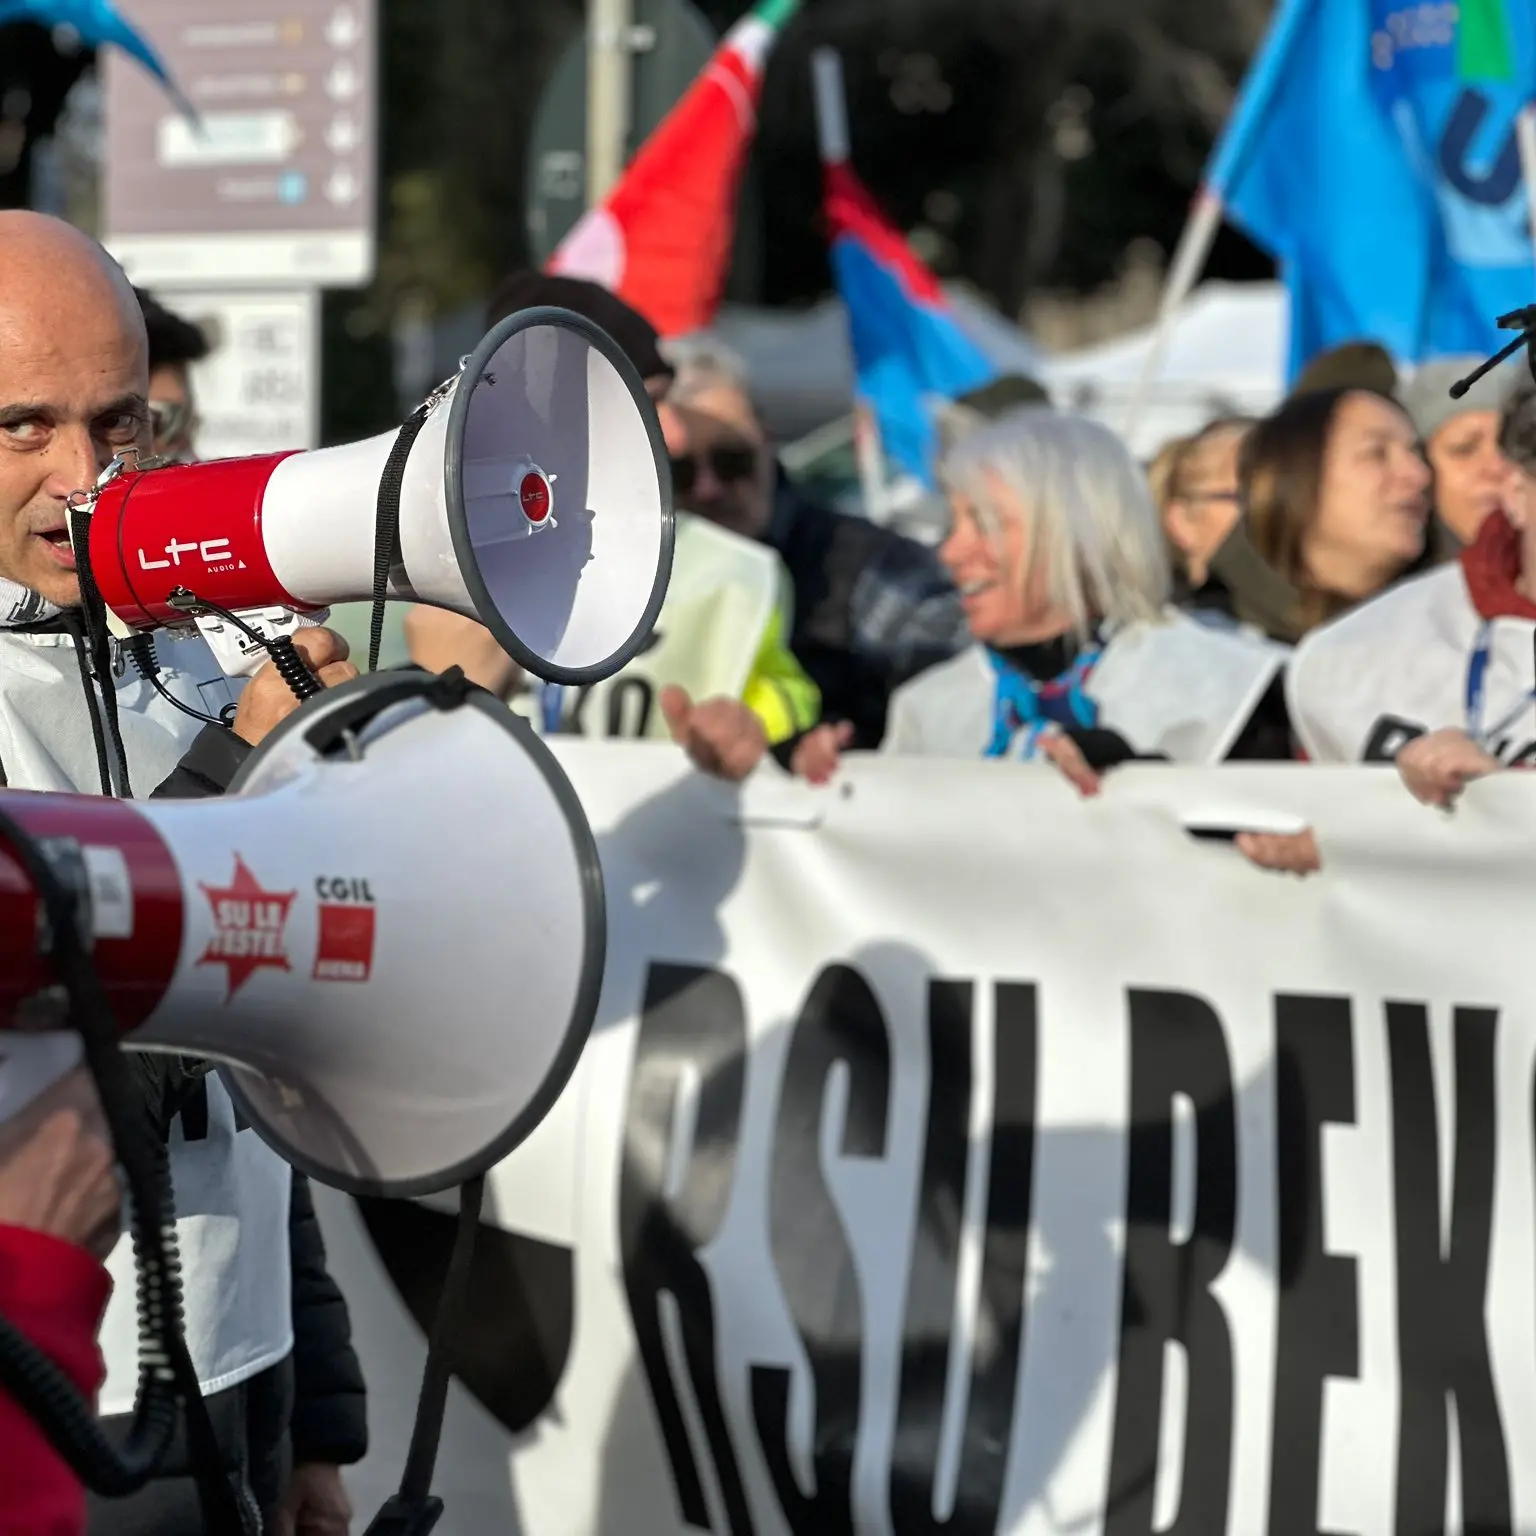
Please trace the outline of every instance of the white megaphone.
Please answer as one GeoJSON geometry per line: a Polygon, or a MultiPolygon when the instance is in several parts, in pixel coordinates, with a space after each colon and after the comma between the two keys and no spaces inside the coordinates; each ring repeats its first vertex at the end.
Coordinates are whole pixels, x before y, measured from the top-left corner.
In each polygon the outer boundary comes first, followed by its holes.
{"type": "Polygon", "coordinates": [[[129,802],[86,796],[0,792],[0,1067],[9,1030],[62,1031],[62,1002],[50,964],[40,884],[11,844],[24,840],[71,889],[94,967],[126,1046],[216,1059],[243,1115],[285,1159],[319,1181],[356,1194],[419,1195],[445,1190],[490,1168],[539,1124],[569,1079],[595,1018],[606,946],[603,886],[594,842],[574,792],[547,748],[506,706],[460,679],[406,669],[369,676],[320,694],[289,718],[248,759],[228,796],[215,800],[129,802]]]}
{"type": "Polygon", "coordinates": [[[88,597],[92,584],[121,626],[133,631],[190,624],[188,598],[237,614],[270,609],[314,614],[336,603],[371,599],[381,573],[385,597],[439,606],[481,621],[514,660],[537,676],[565,685],[598,681],[621,668],[649,637],[670,577],[673,529],[670,471],[657,415],[632,364],[605,331],[569,311],[540,307],[502,320],[402,429],[344,447],[140,470],[116,462],[100,484],[72,501],[71,532],[88,597]]]}

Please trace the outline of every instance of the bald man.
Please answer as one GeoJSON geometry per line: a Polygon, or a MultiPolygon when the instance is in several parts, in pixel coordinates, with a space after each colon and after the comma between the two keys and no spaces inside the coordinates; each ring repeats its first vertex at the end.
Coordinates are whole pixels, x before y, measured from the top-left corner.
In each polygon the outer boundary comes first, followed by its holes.
{"type": "MultiPolygon", "coordinates": [[[[216,719],[225,704],[236,703],[232,728],[197,723],[158,695],[82,619],[80,581],[65,523],[70,494],[91,487],[116,455],[150,448],[147,343],[140,305],[123,272],[96,243],[59,221],[26,212],[0,212],[0,783],[33,790],[197,796],[222,793],[253,746],[297,706],[291,691],[269,665],[238,696],[199,638],[157,639],[163,686],[186,706],[216,719]]],[[[323,1536],[346,1531],[350,1515],[334,1457],[294,1472],[290,1435],[295,1386],[294,1201],[308,1202],[289,1169],[237,1117],[229,1095],[197,1062],[137,1055],[144,1110],[170,1147],[189,1349],[242,1502],[261,1512],[267,1527],[323,1536]]],[[[106,1260],[114,1284],[100,1336],[107,1370],[99,1406],[106,1417],[132,1408],[138,1373],[134,1261],[125,1239],[106,1260]]],[[[185,1460],[138,1497],[93,1509],[91,1529],[121,1535],[192,1536],[203,1528],[185,1460]]],[[[313,628],[294,637],[324,684],[355,677],[341,637],[313,628]]],[[[333,1285],[320,1303],[330,1310],[344,1307],[333,1285]]],[[[306,1272],[300,1284],[313,1294],[316,1277],[306,1272]]]]}

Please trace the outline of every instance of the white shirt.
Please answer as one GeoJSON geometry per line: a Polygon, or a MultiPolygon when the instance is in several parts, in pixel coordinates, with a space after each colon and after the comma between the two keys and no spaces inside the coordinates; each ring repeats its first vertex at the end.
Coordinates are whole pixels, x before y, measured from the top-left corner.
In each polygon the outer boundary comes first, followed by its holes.
{"type": "MultiPolygon", "coordinates": [[[[207,1136],[188,1144],[182,1125],[172,1126],[171,1157],[188,1345],[204,1394],[234,1385],[284,1358],[292,1349],[291,1284],[288,1237],[291,1170],[250,1130],[235,1133],[234,1105],[217,1078],[207,1082],[207,1136]]],[[[100,793],[100,781],[93,735],[71,636],[0,631],[0,765],[11,788],[100,793]]],[[[129,666],[117,682],[119,728],[135,797],[147,797],[169,776],[201,727],[158,696],[129,666]]],[[[108,1415],[132,1410],[138,1377],[135,1269],[130,1239],[124,1235],[106,1262],[114,1286],[100,1336],[107,1369],[99,1410],[108,1415]]],[[[201,638],[172,639],[156,635],[162,682],[175,696],[214,717],[235,695],[201,638]]]]}
{"type": "MultiPolygon", "coordinates": [[[[1216,630],[1169,609],[1165,623],[1130,625],[1112,635],[1083,690],[1099,707],[1100,725],[1119,734],[1141,755],[1160,755],[1185,764],[1215,764],[1227,756],[1286,660],[1287,649],[1247,630],[1216,630]]],[[[901,754],[976,758],[984,756],[993,735],[997,677],[984,647],[977,644],[910,680],[894,692],[883,751],[901,754]]]]}

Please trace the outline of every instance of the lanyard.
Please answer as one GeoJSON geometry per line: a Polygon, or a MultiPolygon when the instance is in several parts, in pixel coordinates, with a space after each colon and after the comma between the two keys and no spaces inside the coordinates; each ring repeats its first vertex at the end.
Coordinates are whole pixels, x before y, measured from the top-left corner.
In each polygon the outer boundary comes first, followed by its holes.
{"type": "Polygon", "coordinates": [[[1469,659],[1466,679],[1465,700],[1467,733],[1480,745],[1484,747],[1510,729],[1536,699],[1536,687],[1527,692],[1509,712],[1485,732],[1481,726],[1486,700],[1486,677],[1491,655],[1492,621],[1484,620],[1475,647],[1469,659]]]}
{"type": "Polygon", "coordinates": [[[1098,646],[1086,648],[1060,676],[1043,683],[1020,672],[1000,655],[990,649],[986,652],[994,673],[993,733],[983,756],[994,759],[1014,755],[1026,760],[1032,757],[1040,735],[1050,725],[1093,726],[1097,720],[1097,705],[1085,692],[1085,685],[1102,653],[1098,646]],[[1012,750],[1021,731],[1025,737],[1017,753],[1012,750]]]}
{"type": "Polygon", "coordinates": [[[556,735],[560,729],[564,690],[561,685],[543,681],[540,685],[539,692],[541,713],[544,735],[556,735]]]}

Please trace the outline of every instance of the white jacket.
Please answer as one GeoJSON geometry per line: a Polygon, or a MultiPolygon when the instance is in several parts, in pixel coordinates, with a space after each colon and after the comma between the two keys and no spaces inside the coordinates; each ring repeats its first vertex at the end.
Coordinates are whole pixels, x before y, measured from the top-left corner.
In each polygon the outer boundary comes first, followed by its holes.
{"type": "MultiPolygon", "coordinates": [[[[233,1103],[216,1077],[208,1080],[207,1136],[188,1144],[180,1124],[174,1125],[170,1147],[189,1350],[205,1394],[225,1389],[283,1359],[292,1349],[288,1211],[292,1172],[251,1130],[236,1134],[233,1103]]],[[[33,635],[0,629],[0,770],[11,788],[100,793],[100,780],[91,723],[72,638],[62,634],[33,635]]],[[[135,797],[147,797],[170,775],[201,726],[166,702],[128,666],[116,680],[119,727],[135,797]]],[[[99,1408],[106,1416],[131,1410],[138,1381],[134,1266],[130,1241],[125,1235],[107,1261],[115,1285],[100,1335],[107,1370],[99,1408]]],[[[177,697],[214,717],[235,695],[201,638],[174,639],[156,638],[163,684],[177,697]]]]}
{"type": "Polygon", "coordinates": [[[1474,729],[1487,734],[1487,748],[1507,764],[1536,760],[1536,709],[1533,705],[1535,624],[1525,618],[1501,617],[1486,623],[1487,658],[1480,720],[1468,718],[1468,675],[1486,625],[1474,607],[1460,562],[1452,562],[1394,588],[1306,637],[1297,649],[1287,676],[1287,703],[1293,727],[1308,759],[1325,764],[1391,760],[1409,739],[1441,728],[1474,729]]]}
{"type": "MultiPolygon", "coordinates": [[[[1218,764],[1230,751],[1287,659],[1287,649],[1245,630],[1218,630],[1170,610],[1166,623],[1134,623],[1110,638],[1083,691],[1098,705],[1101,726],[1120,735],[1141,755],[1162,755],[1183,764],[1218,764]]],[[[922,673],[894,692],[883,751],[900,754],[978,758],[984,755],[993,733],[996,679],[984,647],[975,644],[953,658],[922,673]]]]}

